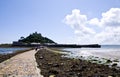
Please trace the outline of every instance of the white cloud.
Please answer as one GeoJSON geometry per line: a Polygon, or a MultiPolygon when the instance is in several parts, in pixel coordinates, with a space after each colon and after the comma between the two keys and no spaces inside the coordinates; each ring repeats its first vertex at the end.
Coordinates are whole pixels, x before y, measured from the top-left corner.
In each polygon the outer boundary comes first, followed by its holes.
{"type": "Polygon", "coordinates": [[[66,24],[71,26],[71,27],[76,29],[77,27],[78,29],[80,24],[82,26],[86,24],[87,19],[86,15],[82,15],[80,14],[80,10],[76,9],[73,10],[71,15],[67,15],[65,18],[65,22],[66,24]]]}
{"type": "Polygon", "coordinates": [[[73,10],[71,15],[67,15],[64,20],[65,23],[73,28],[75,32],[75,34],[77,34],[82,37],[86,37],[86,35],[89,35],[90,33],[90,35],[95,33],[92,29],[86,26],[87,24],[87,19],[86,15],[82,15],[80,12],[80,10],[76,9],[73,10]]]}
{"type": "Polygon", "coordinates": [[[111,8],[110,10],[105,13],[102,13],[102,18],[100,23],[102,24],[100,25],[107,26],[112,26],[110,27],[120,26],[120,8],[111,8]]]}
{"type": "Polygon", "coordinates": [[[102,17],[101,19],[95,18],[88,20],[87,21],[87,16],[82,14],[81,14],[80,10],[76,9],[72,10],[72,14],[65,15],[67,16],[65,18],[64,21],[67,25],[71,26],[74,31],[76,36],[76,40],[80,43],[98,43],[102,44],[100,43],[105,44],[120,44],[120,8],[112,8],[106,12],[102,13],[102,17]],[[100,31],[99,33],[95,27],[97,27],[100,31]],[[88,26],[90,25],[93,27],[88,26]]]}
{"type": "Polygon", "coordinates": [[[91,25],[99,26],[100,24],[99,19],[95,18],[92,19],[87,22],[91,25]]]}
{"type": "Polygon", "coordinates": [[[120,44],[120,27],[115,28],[114,26],[114,28],[110,27],[106,27],[103,31],[95,35],[94,37],[98,43],[107,44],[120,44]]]}
{"type": "Polygon", "coordinates": [[[88,20],[89,24],[93,25],[102,26],[112,26],[110,27],[120,26],[120,8],[111,8],[110,10],[104,13],[102,13],[102,18],[101,19],[95,18],[94,18],[89,21],[88,20]]]}

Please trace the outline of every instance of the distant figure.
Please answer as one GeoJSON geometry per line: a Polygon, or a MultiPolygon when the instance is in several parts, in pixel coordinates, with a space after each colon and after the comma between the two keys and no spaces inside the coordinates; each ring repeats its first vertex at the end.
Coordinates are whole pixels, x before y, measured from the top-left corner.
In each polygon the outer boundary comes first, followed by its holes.
{"type": "Polygon", "coordinates": [[[38,47],[35,47],[35,51],[37,51],[38,47]]]}

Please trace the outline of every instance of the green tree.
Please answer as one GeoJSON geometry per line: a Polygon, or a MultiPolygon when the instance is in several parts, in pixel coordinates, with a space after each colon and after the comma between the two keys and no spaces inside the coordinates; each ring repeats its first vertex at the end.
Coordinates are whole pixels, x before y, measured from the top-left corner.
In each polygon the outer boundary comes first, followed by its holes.
{"type": "Polygon", "coordinates": [[[27,38],[21,37],[18,41],[18,42],[29,43],[34,43],[32,42],[39,43],[56,43],[54,41],[46,37],[43,37],[40,33],[34,32],[36,33],[33,33],[26,37],[27,38]]]}

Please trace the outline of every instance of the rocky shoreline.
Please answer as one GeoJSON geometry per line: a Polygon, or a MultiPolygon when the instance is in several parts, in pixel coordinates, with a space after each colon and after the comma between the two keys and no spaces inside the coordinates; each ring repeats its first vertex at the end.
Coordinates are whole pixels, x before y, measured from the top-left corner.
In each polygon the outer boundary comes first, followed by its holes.
{"type": "Polygon", "coordinates": [[[78,59],[72,59],[64,57],[60,57],[65,54],[61,54],[59,53],[53,52],[47,49],[40,49],[35,55],[37,63],[38,63],[38,68],[42,69],[41,70],[41,74],[45,76],[43,77],[120,77],[120,70],[114,69],[116,68],[110,68],[110,67],[106,65],[102,65],[94,63],[89,62],[84,60],[78,59]]]}

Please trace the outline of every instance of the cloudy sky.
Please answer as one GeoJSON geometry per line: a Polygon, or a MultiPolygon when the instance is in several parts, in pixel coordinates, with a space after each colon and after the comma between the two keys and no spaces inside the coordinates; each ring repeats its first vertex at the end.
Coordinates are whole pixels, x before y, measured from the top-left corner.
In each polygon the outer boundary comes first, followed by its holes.
{"type": "Polygon", "coordinates": [[[42,35],[51,39],[58,43],[62,43],[87,44],[96,44],[94,43],[103,44],[120,44],[120,0],[0,0],[0,43],[10,43],[13,41],[17,41],[21,36],[25,37],[31,33],[36,32],[41,33],[42,35]]]}

